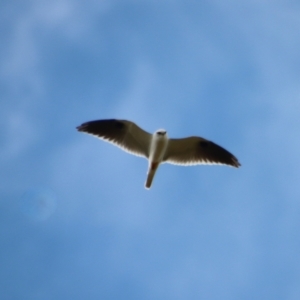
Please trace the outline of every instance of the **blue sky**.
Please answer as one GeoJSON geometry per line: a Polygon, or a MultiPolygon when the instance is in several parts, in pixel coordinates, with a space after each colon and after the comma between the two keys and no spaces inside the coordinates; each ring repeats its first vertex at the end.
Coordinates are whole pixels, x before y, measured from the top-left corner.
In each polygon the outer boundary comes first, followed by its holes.
{"type": "Polygon", "coordinates": [[[300,298],[300,194],[299,190],[300,66],[300,4],[296,1],[254,1],[131,0],[108,1],[42,0],[20,1],[1,1],[0,8],[0,100],[1,105],[0,192],[0,281],[1,299],[295,299],[300,298]],[[149,132],[165,127],[171,137],[198,135],[216,142],[237,156],[243,166],[239,169],[217,166],[180,167],[166,164],[160,167],[150,191],[144,189],[148,161],[130,155],[111,145],[76,131],[75,127],[86,121],[107,118],[131,119],[149,132]]]}

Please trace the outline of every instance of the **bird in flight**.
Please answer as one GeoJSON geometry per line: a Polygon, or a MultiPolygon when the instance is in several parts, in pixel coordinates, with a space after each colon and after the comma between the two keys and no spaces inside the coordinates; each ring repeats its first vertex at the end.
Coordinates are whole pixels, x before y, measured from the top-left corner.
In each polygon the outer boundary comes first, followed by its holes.
{"type": "Polygon", "coordinates": [[[221,164],[231,166],[238,168],[240,164],[235,156],[223,148],[212,142],[203,138],[195,136],[177,139],[169,139],[166,131],[162,129],[157,130],[154,134],[148,133],[132,122],[127,120],[105,119],[86,122],[76,128],[78,131],[87,133],[109,142],[132,154],[139,156],[145,157],[149,163],[145,188],[150,189],[155,174],[158,168],[161,163],[168,163],[180,165],[215,164],[221,164]]]}

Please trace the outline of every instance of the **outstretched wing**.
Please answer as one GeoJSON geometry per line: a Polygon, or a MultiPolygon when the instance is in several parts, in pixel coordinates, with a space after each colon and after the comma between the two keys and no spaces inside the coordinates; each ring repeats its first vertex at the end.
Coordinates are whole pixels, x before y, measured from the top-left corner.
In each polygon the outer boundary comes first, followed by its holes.
{"type": "Polygon", "coordinates": [[[149,154],[150,144],[152,135],[142,129],[134,123],[130,121],[124,120],[108,119],[106,120],[99,120],[87,122],[77,127],[78,131],[87,133],[95,136],[106,141],[110,142],[128,152],[136,155],[141,156],[148,158],[149,154]]]}
{"type": "Polygon", "coordinates": [[[187,137],[189,138],[177,139],[170,139],[163,161],[174,164],[184,165],[207,164],[222,164],[237,167],[241,166],[236,157],[229,152],[223,148],[212,142],[203,138],[197,137],[187,137]]]}

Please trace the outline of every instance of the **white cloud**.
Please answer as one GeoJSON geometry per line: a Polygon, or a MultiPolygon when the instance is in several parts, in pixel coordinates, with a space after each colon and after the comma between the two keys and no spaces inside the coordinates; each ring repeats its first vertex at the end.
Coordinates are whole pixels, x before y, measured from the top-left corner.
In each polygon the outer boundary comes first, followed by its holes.
{"type": "Polygon", "coordinates": [[[153,65],[146,60],[141,59],[137,58],[137,59],[133,61],[133,68],[129,76],[130,78],[129,83],[125,90],[121,94],[115,105],[111,106],[112,115],[114,115],[120,118],[128,118],[141,126],[146,126],[149,121],[154,121],[157,114],[153,114],[153,107],[152,103],[156,102],[158,99],[152,99],[153,94],[152,90],[157,86],[157,76],[156,71],[153,65]]]}
{"type": "Polygon", "coordinates": [[[102,0],[98,1],[92,0],[87,1],[71,0],[65,0],[61,1],[57,0],[49,2],[45,0],[43,1],[36,1],[33,10],[33,15],[37,22],[48,30],[54,30],[59,34],[63,34],[74,42],[82,39],[87,34],[98,18],[109,10],[112,4],[112,1],[102,0]]]}
{"type": "Polygon", "coordinates": [[[31,96],[41,96],[44,91],[44,79],[40,64],[42,57],[40,47],[43,43],[43,39],[50,34],[61,35],[66,38],[71,42],[82,43],[82,40],[89,32],[99,16],[109,10],[110,5],[108,1],[89,1],[87,2],[66,0],[60,1],[39,1],[39,0],[23,6],[25,7],[12,6],[6,11],[8,16],[15,21],[7,23],[7,29],[10,33],[3,44],[3,51],[0,62],[1,66],[0,77],[1,79],[9,89],[9,95],[22,97],[24,93],[29,92],[31,96]]]}
{"type": "Polygon", "coordinates": [[[17,18],[10,29],[12,33],[6,42],[5,49],[0,62],[1,66],[1,70],[0,77],[2,82],[6,85],[8,93],[7,97],[11,98],[14,97],[24,97],[24,95],[37,96],[43,91],[43,85],[39,71],[38,66],[40,59],[34,34],[33,21],[30,16],[25,14],[17,18]]]}

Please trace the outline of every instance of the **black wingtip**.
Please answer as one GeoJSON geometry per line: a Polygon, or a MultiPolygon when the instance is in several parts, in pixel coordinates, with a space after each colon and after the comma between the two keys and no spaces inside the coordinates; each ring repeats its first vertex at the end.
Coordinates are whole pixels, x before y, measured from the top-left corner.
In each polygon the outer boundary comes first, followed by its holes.
{"type": "Polygon", "coordinates": [[[76,129],[80,132],[88,132],[96,126],[94,125],[100,122],[98,121],[90,121],[88,122],[82,123],[82,124],[76,127],[76,129]]]}
{"type": "Polygon", "coordinates": [[[76,128],[79,132],[84,131],[85,126],[86,128],[86,123],[84,123],[76,127],[76,128]]]}
{"type": "Polygon", "coordinates": [[[234,157],[233,160],[233,166],[237,168],[239,168],[241,165],[238,160],[234,157]]]}
{"type": "Polygon", "coordinates": [[[75,128],[80,132],[91,134],[102,138],[106,138],[111,139],[113,135],[116,138],[121,136],[125,134],[126,128],[126,121],[119,120],[113,119],[107,119],[103,120],[99,120],[89,121],[84,123],[77,127],[75,128]]]}

